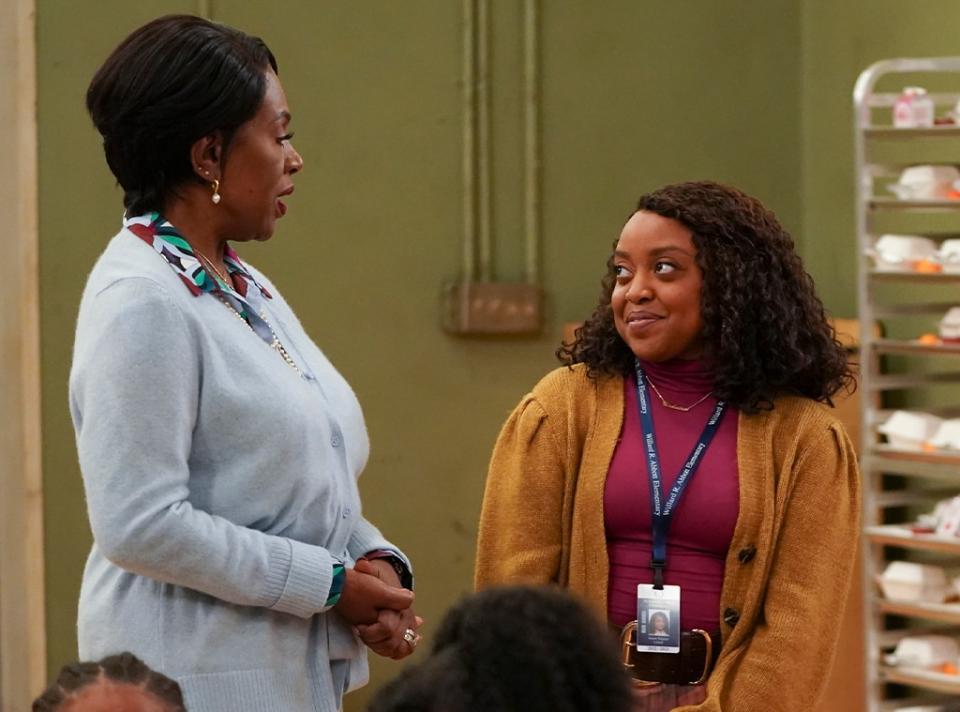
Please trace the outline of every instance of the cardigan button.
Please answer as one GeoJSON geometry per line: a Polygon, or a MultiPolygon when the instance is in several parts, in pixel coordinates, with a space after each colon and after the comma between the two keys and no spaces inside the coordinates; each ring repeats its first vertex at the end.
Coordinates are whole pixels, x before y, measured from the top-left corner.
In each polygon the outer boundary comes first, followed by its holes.
{"type": "Polygon", "coordinates": [[[738,558],[741,564],[746,564],[750,562],[755,558],[757,551],[756,546],[750,545],[738,551],[738,558]]]}
{"type": "Polygon", "coordinates": [[[723,618],[724,623],[731,627],[736,625],[740,618],[740,613],[736,609],[728,608],[724,611],[723,618]]]}

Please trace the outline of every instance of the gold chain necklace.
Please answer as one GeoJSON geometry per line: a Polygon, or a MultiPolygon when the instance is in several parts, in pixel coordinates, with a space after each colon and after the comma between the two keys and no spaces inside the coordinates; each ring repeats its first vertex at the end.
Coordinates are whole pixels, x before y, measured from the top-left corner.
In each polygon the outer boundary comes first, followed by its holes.
{"type": "Polygon", "coordinates": [[[196,251],[197,256],[199,257],[204,265],[212,269],[216,276],[221,280],[223,284],[229,288],[233,282],[223,275],[213,262],[203,255],[198,251],[196,251]]]}
{"type": "Polygon", "coordinates": [[[663,397],[652,380],[650,380],[648,375],[647,380],[664,407],[682,412],[688,412],[705,401],[713,395],[712,391],[708,393],[689,406],[683,406],[669,402],[668,400],[663,397]]]}
{"type": "MultiPolygon", "coordinates": [[[[296,372],[301,379],[305,376],[292,358],[280,340],[269,321],[266,317],[265,312],[260,312],[259,316],[261,317],[268,328],[272,337],[272,342],[268,345],[279,353],[286,364],[296,372]]],[[[218,295],[219,300],[242,322],[252,331],[256,333],[249,321],[225,298],[221,295],[218,295]]],[[[229,281],[225,280],[222,274],[212,262],[198,252],[196,253],[203,263],[211,268],[217,276],[223,281],[225,285],[229,285],[229,281]]]]}
{"type": "MultiPolygon", "coordinates": [[[[303,373],[281,342],[266,317],[262,311],[259,315],[267,326],[270,331],[272,338],[272,342],[268,345],[278,352],[283,359],[285,363],[289,366],[302,378],[305,377],[303,373]]],[[[252,331],[256,333],[249,321],[228,301],[224,297],[219,296],[220,301],[243,323],[252,331]]]]}

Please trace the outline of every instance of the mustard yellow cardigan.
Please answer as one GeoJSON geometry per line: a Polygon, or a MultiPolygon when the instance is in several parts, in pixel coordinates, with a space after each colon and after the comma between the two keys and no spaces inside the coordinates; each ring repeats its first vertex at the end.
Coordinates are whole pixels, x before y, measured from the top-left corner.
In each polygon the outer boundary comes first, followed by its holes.
{"type": "MultiPolygon", "coordinates": [[[[740,416],[737,445],[740,489],[739,515],[726,562],[720,612],[723,649],[708,684],[708,699],[700,705],[677,708],[686,712],[805,712],[814,708],[830,672],[852,572],[860,526],[859,477],[854,451],[842,426],[823,405],[801,397],[778,398],[772,411],[740,416]]],[[[480,588],[509,583],[560,584],[581,597],[606,621],[608,571],[603,504],[605,479],[622,427],[624,405],[622,377],[588,378],[583,365],[552,371],[521,401],[503,427],[492,456],[480,521],[475,583],[480,588]]]]}

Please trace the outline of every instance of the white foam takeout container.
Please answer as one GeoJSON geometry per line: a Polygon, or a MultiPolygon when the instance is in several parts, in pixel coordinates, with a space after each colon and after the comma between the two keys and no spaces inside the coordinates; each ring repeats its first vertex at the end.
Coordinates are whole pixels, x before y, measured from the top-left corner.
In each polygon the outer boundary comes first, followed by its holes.
{"type": "Polygon", "coordinates": [[[897,182],[889,185],[888,189],[896,195],[900,200],[945,200],[954,187],[954,183],[960,179],[960,171],[955,166],[947,165],[918,165],[909,167],[903,170],[897,182]]]}
{"type": "MultiPolygon", "coordinates": [[[[922,260],[926,260],[939,263],[941,258],[937,245],[932,239],[915,235],[885,234],[878,238],[870,254],[874,259],[878,270],[887,271],[912,271],[916,263],[922,260]]],[[[960,262],[957,269],[960,270],[960,262]]]]}
{"type": "Polygon", "coordinates": [[[960,307],[954,307],[948,310],[939,323],[939,334],[941,339],[955,341],[960,340],[960,307]]]}
{"type": "MultiPolygon", "coordinates": [[[[960,495],[950,498],[940,500],[931,513],[921,514],[917,517],[916,523],[925,532],[933,531],[939,537],[955,537],[960,536],[960,495]]],[[[952,582],[960,595],[960,577],[952,582]]]]}
{"type": "Polygon", "coordinates": [[[960,273],[960,239],[952,238],[944,241],[940,246],[938,253],[939,258],[945,272],[956,273],[960,273]]]}
{"type": "Polygon", "coordinates": [[[957,537],[960,533],[960,497],[955,497],[938,503],[933,515],[936,521],[935,528],[936,535],[943,537],[957,537]]]}
{"type": "Polygon", "coordinates": [[[932,438],[929,439],[929,444],[938,449],[960,450],[960,419],[948,419],[942,421],[932,438]]]}
{"type": "Polygon", "coordinates": [[[925,443],[933,438],[942,423],[943,419],[928,413],[897,410],[885,422],[878,427],[878,431],[886,436],[891,446],[899,449],[912,450],[922,450],[925,443]]]}
{"type": "Polygon", "coordinates": [[[941,635],[920,635],[904,637],[898,644],[893,654],[887,655],[885,659],[887,664],[917,668],[933,668],[946,663],[956,663],[960,653],[960,646],[954,638],[941,635]]]}
{"type": "Polygon", "coordinates": [[[951,591],[951,585],[947,580],[946,572],[940,567],[903,561],[893,561],[888,565],[878,580],[885,599],[892,601],[911,602],[943,603],[951,591]]]}

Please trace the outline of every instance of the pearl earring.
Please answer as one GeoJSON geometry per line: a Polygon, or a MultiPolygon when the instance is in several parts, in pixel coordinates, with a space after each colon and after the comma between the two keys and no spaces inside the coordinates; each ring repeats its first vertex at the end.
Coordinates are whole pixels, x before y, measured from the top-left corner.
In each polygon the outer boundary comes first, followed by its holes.
{"type": "Polygon", "coordinates": [[[218,179],[213,179],[211,186],[213,193],[211,199],[214,205],[221,203],[221,196],[219,192],[219,187],[220,183],[218,179]]]}

